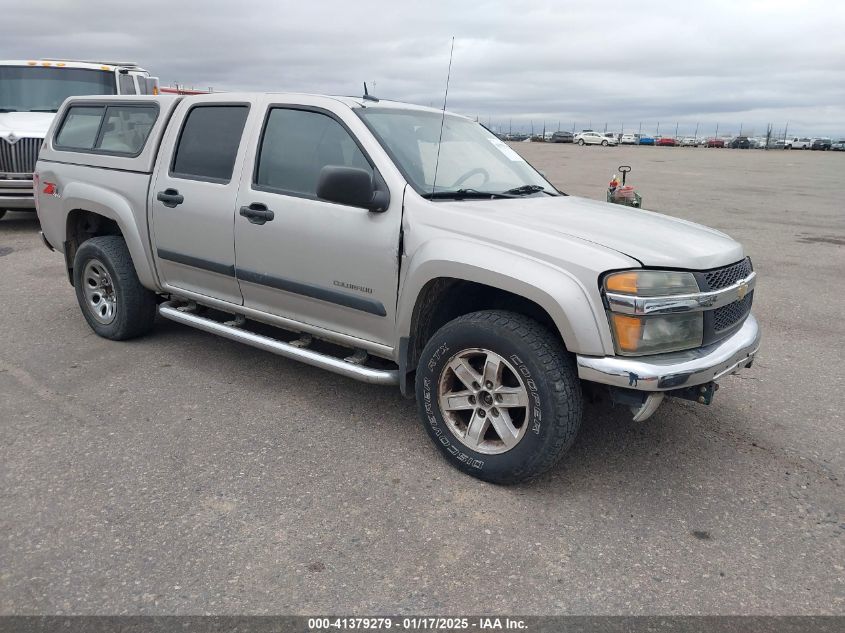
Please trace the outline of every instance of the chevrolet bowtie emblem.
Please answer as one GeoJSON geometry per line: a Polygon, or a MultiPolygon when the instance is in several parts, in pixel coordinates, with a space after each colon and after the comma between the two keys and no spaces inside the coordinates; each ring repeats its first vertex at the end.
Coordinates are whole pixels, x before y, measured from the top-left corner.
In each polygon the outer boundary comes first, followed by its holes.
{"type": "Polygon", "coordinates": [[[738,298],[740,300],[744,299],[748,291],[748,285],[746,282],[742,282],[739,286],[737,290],[738,298]]]}

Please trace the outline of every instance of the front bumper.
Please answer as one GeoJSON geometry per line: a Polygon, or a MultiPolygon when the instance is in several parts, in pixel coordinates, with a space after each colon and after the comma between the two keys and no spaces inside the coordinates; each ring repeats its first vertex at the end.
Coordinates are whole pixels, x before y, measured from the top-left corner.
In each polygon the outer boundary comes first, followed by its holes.
{"type": "Polygon", "coordinates": [[[605,356],[601,357],[579,355],[576,357],[579,379],[629,389],[651,392],[672,390],[709,383],[751,365],[760,344],[760,332],[758,324],[753,315],[749,314],[741,328],[733,335],[714,344],[691,350],[651,356],[635,357],[605,356]]]}
{"type": "Polygon", "coordinates": [[[33,183],[31,176],[27,178],[14,177],[12,178],[6,177],[0,179],[0,209],[35,209],[33,190],[33,183]]]}

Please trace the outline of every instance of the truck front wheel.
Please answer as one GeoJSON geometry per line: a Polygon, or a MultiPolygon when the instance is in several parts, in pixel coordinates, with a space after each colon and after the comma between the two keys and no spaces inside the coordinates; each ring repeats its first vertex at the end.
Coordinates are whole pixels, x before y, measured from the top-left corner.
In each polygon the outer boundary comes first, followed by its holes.
{"type": "Polygon", "coordinates": [[[533,478],[551,468],[572,444],[580,425],[582,413],[582,394],[572,358],[553,334],[538,322],[523,315],[505,311],[482,311],[460,317],[446,324],[434,335],[423,350],[417,371],[416,388],[419,411],[427,431],[444,456],[453,466],[480,479],[501,484],[513,484],[533,478]]]}
{"type": "Polygon", "coordinates": [[[98,336],[114,340],[124,340],[145,334],[153,327],[156,311],[156,295],[141,285],[126,244],[122,237],[110,235],[94,237],[84,242],[77,251],[74,260],[73,277],[77,298],[85,319],[98,336]]]}

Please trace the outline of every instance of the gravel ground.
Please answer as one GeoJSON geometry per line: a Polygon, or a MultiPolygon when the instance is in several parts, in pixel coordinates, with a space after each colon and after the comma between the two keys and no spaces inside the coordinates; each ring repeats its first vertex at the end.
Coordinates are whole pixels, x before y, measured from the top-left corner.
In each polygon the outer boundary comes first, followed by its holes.
{"type": "Polygon", "coordinates": [[[11,212],[0,223],[0,534],[0,614],[318,613],[845,614],[845,518],[843,508],[845,344],[843,154],[679,148],[597,148],[525,143],[513,146],[565,191],[599,199],[617,165],[627,163],[648,208],[717,227],[743,241],[760,275],[754,310],[764,330],[764,349],[751,371],[726,379],[712,407],[672,401],[645,423],[632,423],[624,411],[592,405],[572,451],[555,470],[532,484],[504,488],[478,482],[447,467],[427,438],[411,404],[393,390],[361,384],[162,320],[152,336],[122,344],[95,337],[81,316],[59,256],[42,248],[33,216],[11,212]]]}

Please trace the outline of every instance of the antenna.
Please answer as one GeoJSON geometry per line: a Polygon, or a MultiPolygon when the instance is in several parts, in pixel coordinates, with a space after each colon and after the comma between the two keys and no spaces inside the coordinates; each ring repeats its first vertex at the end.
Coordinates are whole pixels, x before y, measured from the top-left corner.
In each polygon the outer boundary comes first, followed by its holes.
{"type": "Polygon", "coordinates": [[[432,197],[435,191],[437,173],[439,165],[439,159],[442,140],[443,130],[445,122],[445,114],[451,70],[454,47],[454,35],[451,40],[450,58],[448,67],[446,85],[443,104],[440,130],[437,151],[435,168],[432,186],[432,197]]]}
{"type": "Polygon", "coordinates": [[[363,82],[364,92],[363,99],[369,101],[373,101],[378,102],[378,98],[369,94],[366,82],[363,82]]]}

